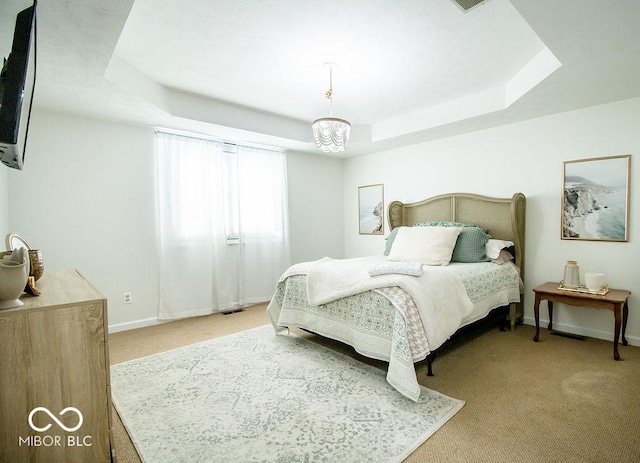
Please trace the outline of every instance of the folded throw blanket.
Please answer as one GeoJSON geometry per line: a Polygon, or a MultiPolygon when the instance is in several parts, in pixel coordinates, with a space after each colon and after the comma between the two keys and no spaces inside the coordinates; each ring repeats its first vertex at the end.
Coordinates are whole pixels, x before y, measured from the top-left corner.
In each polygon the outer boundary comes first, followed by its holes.
{"type": "Polygon", "coordinates": [[[387,263],[378,264],[369,268],[369,274],[371,277],[380,275],[391,274],[401,274],[405,275],[418,276],[423,273],[422,262],[389,262],[387,263]]]}

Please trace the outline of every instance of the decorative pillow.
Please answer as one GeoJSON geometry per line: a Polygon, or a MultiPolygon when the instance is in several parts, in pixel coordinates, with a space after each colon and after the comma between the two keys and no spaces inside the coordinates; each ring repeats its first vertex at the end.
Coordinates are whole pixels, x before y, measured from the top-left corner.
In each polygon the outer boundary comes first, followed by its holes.
{"type": "MultiPolygon", "coordinates": [[[[458,227],[463,229],[458,237],[450,262],[472,263],[485,262],[490,260],[486,253],[486,246],[487,242],[491,237],[487,234],[485,229],[466,222],[461,222],[432,220],[416,224],[415,227],[458,227]]],[[[396,236],[399,227],[397,227],[385,238],[386,243],[384,255],[388,257],[396,236]]]]}
{"type": "Polygon", "coordinates": [[[409,262],[418,261],[428,265],[447,265],[450,261],[457,238],[461,231],[460,227],[406,227],[404,226],[399,228],[392,245],[388,258],[388,260],[409,262]]]}
{"type": "Polygon", "coordinates": [[[494,239],[490,239],[486,245],[486,252],[487,256],[491,259],[498,259],[501,249],[508,248],[515,245],[510,241],[494,239]]]}
{"type": "Polygon", "coordinates": [[[472,226],[474,227],[465,227],[461,228],[461,232],[458,238],[451,258],[451,262],[471,263],[486,262],[490,260],[486,253],[486,247],[487,243],[491,237],[486,232],[484,228],[472,226]]]}

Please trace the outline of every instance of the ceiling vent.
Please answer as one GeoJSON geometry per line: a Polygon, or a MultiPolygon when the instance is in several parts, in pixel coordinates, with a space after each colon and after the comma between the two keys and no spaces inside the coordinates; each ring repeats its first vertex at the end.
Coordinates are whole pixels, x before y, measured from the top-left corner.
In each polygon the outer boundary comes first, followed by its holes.
{"type": "Polygon", "coordinates": [[[487,0],[451,0],[460,7],[465,12],[485,2],[487,0]]]}

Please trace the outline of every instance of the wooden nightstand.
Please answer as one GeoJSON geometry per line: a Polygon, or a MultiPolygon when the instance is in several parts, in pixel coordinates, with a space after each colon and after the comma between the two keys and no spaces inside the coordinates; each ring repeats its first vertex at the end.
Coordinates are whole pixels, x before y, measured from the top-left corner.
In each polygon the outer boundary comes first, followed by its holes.
{"type": "Polygon", "coordinates": [[[559,283],[548,282],[533,289],[535,294],[534,311],[536,329],[536,333],[533,339],[537,343],[539,339],[539,305],[541,300],[547,300],[549,313],[549,322],[548,329],[552,331],[553,303],[556,302],[574,306],[583,307],[603,308],[612,311],[614,315],[614,359],[619,361],[620,357],[618,350],[618,341],[622,333],[622,344],[626,346],[627,342],[625,336],[628,314],[628,298],[631,293],[626,290],[611,289],[604,295],[597,295],[585,293],[566,291],[558,289],[559,283]]]}

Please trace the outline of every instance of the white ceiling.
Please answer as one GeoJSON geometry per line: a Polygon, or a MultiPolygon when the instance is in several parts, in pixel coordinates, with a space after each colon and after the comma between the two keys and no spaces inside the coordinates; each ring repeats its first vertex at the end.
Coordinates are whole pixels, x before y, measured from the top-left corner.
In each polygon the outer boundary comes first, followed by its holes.
{"type": "MultiPolygon", "coordinates": [[[[191,131],[219,137],[318,153],[312,141],[310,121],[329,115],[329,104],[323,93],[330,87],[325,61],[335,61],[333,115],[347,119],[353,124],[351,144],[343,156],[355,156],[541,116],[640,96],[640,0],[489,0],[465,13],[451,0],[324,0],[320,2],[293,0],[41,0],[38,5],[38,69],[35,105],[118,121],[191,131]]],[[[0,54],[7,56],[14,14],[31,3],[27,0],[0,0],[0,54]]]]}

